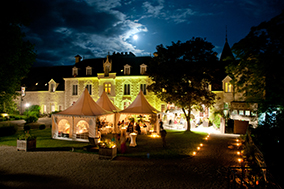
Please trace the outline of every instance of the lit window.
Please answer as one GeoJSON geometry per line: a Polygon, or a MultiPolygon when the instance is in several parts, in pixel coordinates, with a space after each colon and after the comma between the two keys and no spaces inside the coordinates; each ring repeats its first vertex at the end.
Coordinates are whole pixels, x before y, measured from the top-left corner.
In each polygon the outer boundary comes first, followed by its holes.
{"type": "Polygon", "coordinates": [[[124,66],[124,74],[126,75],[130,75],[130,68],[131,66],[127,64],[124,66]]]}
{"type": "Polygon", "coordinates": [[[225,92],[232,92],[232,85],[229,83],[225,83],[225,92]]]}
{"type": "Polygon", "coordinates": [[[78,95],[78,85],[73,85],[72,90],[72,95],[78,95]]]}
{"type": "Polygon", "coordinates": [[[142,91],[145,96],[146,94],[146,84],[141,84],[140,87],[141,92],[142,91]]]}
{"type": "Polygon", "coordinates": [[[146,73],[147,69],[147,65],[143,64],[141,65],[140,66],[140,74],[142,74],[142,75],[146,73]]]}
{"type": "Polygon", "coordinates": [[[250,111],[248,110],[246,110],[245,113],[246,116],[250,116],[250,111]]]}
{"type": "Polygon", "coordinates": [[[104,88],[106,93],[109,94],[111,94],[111,84],[106,84],[108,83],[104,84],[104,88]]]}
{"type": "Polygon", "coordinates": [[[239,115],[244,115],[244,110],[239,110],[239,115]]]}
{"type": "Polygon", "coordinates": [[[88,84],[90,85],[86,85],[86,87],[90,95],[92,95],[92,85],[88,84]]]}
{"type": "Polygon", "coordinates": [[[75,77],[76,76],[78,76],[78,68],[77,67],[73,67],[72,71],[72,75],[75,77]]]}
{"type": "Polygon", "coordinates": [[[232,113],[232,115],[237,115],[238,113],[238,111],[237,110],[233,110],[232,113]]]}
{"type": "Polygon", "coordinates": [[[124,87],[124,95],[130,95],[130,84],[125,84],[124,87]]]}
{"type": "Polygon", "coordinates": [[[92,69],[89,65],[87,68],[86,66],[86,75],[92,75],[92,69]]]}

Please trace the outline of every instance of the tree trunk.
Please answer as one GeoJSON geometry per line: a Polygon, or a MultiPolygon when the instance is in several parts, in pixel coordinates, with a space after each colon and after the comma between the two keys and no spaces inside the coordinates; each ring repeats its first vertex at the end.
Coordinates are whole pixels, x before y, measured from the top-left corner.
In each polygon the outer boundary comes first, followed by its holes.
{"type": "Polygon", "coordinates": [[[190,118],[191,110],[188,110],[188,114],[186,114],[186,112],[184,108],[182,108],[183,111],[187,121],[187,131],[191,131],[191,127],[190,118]]]}

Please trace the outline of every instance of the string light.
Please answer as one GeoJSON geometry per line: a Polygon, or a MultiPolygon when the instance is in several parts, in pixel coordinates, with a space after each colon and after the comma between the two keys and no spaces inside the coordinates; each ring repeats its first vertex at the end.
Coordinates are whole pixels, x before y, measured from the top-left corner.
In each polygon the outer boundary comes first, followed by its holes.
{"type": "Polygon", "coordinates": [[[196,154],[195,150],[193,153],[194,157],[196,154]]]}

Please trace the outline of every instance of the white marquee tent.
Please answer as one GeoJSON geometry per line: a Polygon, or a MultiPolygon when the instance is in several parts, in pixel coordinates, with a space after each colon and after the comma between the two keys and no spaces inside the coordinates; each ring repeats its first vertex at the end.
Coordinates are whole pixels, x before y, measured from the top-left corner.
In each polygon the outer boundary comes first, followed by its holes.
{"type": "Polygon", "coordinates": [[[106,110],[101,107],[93,100],[89,94],[86,88],[75,104],[63,111],[52,115],[52,138],[60,139],[79,140],[87,141],[89,137],[96,138],[97,134],[96,124],[97,120],[105,120],[114,123],[115,119],[115,115],[111,112],[106,110]]]}
{"type": "Polygon", "coordinates": [[[158,124],[157,113],[160,111],[156,110],[153,106],[152,107],[145,97],[142,91],[141,90],[132,104],[131,104],[125,109],[119,112],[120,114],[120,118],[126,115],[132,114],[141,115],[151,115],[152,119],[152,123],[153,121],[155,124],[154,131],[158,133],[159,133],[158,124]]]}
{"type": "Polygon", "coordinates": [[[96,103],[101,107],[106,110],[112,112],[117,112],[121,111],[118,107],[113,104],[105,92],[104,90],[100,97],[97,101],[96,103]]]}

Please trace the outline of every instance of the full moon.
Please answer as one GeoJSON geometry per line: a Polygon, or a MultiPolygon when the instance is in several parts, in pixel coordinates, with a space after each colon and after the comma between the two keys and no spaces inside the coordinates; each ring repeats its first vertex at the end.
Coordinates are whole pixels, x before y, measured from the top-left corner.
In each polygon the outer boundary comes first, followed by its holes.
{"type": "Polygon", "coordinates": [[[137,40],[138,38],[137,34],[136,36],[135,34],[133,37],[134,40],[137,40]]]}

